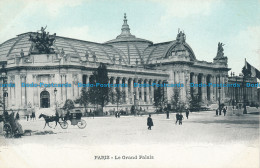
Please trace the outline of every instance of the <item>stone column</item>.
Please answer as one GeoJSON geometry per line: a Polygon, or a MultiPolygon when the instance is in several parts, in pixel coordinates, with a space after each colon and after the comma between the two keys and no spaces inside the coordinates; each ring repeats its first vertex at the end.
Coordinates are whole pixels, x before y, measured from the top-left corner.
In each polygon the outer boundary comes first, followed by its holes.
{"type": "Polygon", "coordinates": [[[212,84],[210,87],[210,99],[212,102],[214,95],[214,87],[212,86],[214,83],[213,81],[214,77],[212,76],[210,76],[210,83],[212,83],[212,84]]]}
{"type": "Polygon", "coordinates": [[[67,99],[75,100],[74,99],[73,95],[72,90],[73,92],[72,88],[73,86],[72,86],[73,84],[74,85],[74,81],[73,77],[71,73],[68,73],[66,76],[66,82],[64,82],[72,85],[71,86],[71,87],[69,87],[65,88],[67,92],[67,99]]]}
{"type": "Polygon", "coordinates": [[[134,90],[133,85],[133,78],[130,79],[130,85],[129,83],[130,87],[130,96],[131,100],[130,103],[133,104],[134,102],[134,98],[133,94],[134,90]]]}
{"type": "MultiPolygon", "coordinates": [[[[27,97],[27,101],[29,104],[29,101],[31,105],[34,106],[34,88],[32,87],[28,87],[27,89],[26,87],[27,97]]],[[[27,77],[27,83],[30,84],[33,82],[33,75],[32,74],[28,74],[27,77]]]]}
{"type": "MultiPolygon", "coordinates": [[[[136,92],[136,100],[139,100],[139,87],[137,87],[135,88],[136,92]]],[[[137,81],[135,82],[139,84],[139,81],[137,77],[135,80],[137,81]]]]}
{"type": "Polygon", "coordinates": [[[125,94],[125,100],[126,104],[129,104],[129,87],[128,78],[125,78],[125,88],[124,86],[125,94]],[[126,85],[127,85],[127,86],[126,87],[126,85]]]}
{"type": "MultiPolygon", "coordinates": [[[[27,107],[26,96],[26,87],[21,87],[21,102],[22,108],[27,107]]],[[[20,78],[21,76],[21,81],[22,83],[26,83],[26,75],[21,75],[20,78]]]]}
{"type": "MultiPolygon", "coordinates": [[[[151,86],[151,90],[150,97],[151,95],[150,99],[152,104],[154,101],[154,86],[151,86]]],[[[151,80],[151,85],[154,83],[157,83],[153,80],[151,80]]]]}
{"type": "Polygon", "coordinates": [[[82,78],[83,78],[82,74],[78,74],[78,81],[76,89],[77,93],[78,98],[79,97],[81,93],[81,89],[83,88],[78,87],[78,83],[83,83],[82,78]]]}
{"type": "Polygon", "coordinates": [[[186,82],[186,86],[185,84],[186,88],[186,97],[189,98],[191,97],[191,93],[190,82],[190,76],[191,76],[189,71],[186,71],[186,76],[185,74],[186,78],[185,80],[186,82]]]}
{"type": "MultiPolygon", "coordinates": [[[[194,85],[197,84],[198,84],[198,78],[197,74],[194,73],[194,80],[193,81],[194,85]]],[[[197,87],[193,87],[193,92],[194,96],[197,96],[198,92],[198,88],[197,87]]]]}
{"type": "Polygon", "coordinates": [[[73,82],[71,83],[72,85],[72,95],[74,98],[75,100],[77,97],[77,89],[76,91],[77,85],[77,74],[73,74],[72,76],[73,82]]]}
{"type": "Polygon", "coordinates": [[[150,95],[149,91],[150,85],[148,88],[149,82],[148,78],[147,80],[146,78],[146,82],[145,82],[147,87],[146,88],[146,103],[149,103],[149,93],[150,95]]]}
{"type": "MultiPolygon", "coordinates": [[[[205,101],[206,99],[206,88],[208,87],[202,87],[201,90],[202,97],[202,101],[205,101]]],[[[205,80],[206,78],[204,74],[203,74],[201,78],[201,82],[203,86],[204,85],[206,84],[205,80]]]]}
{"type": "MultiPolygon", "coordinates": [[[[219,99],[219,87],[216,87],[216,101],[220,100],[219,99]]],[[[217,75],[216,78],[216,84],[220,84],[219,75],[217,75]]]]}
{"type": "MultiPolygon", "coordinates": [[[[205,95],[204,99],[205,99],[206,102],[208,100],[207,96],[208,86],[206,86],[204,89],[205,95]]],[[[207,85],[207,73],[204,78],[204,83],[207,85]]]]}
{"type": "MultiPolygon", "coordinates": [[[[11,87],[11,94],[12,98],[10,99],[12,99],[11,104],[12,102],[12,106],[16,106],[15,93],[15,88],[17,87],[11,87]]],[[[15,80],[15,76],[11,76],[11,82],[13,85],[15,81],[13,80],[15,80]]],[[[0,90],[1,90],[1,89],[0,88],[0,90]]]]}
{"type": "MultiPolygon", "coordinates": [[[[223,87],[222,90],[222,98],[224,104],[225,99],[226,87],[223,87]]],[[[222,76],[222,84],[226,84],[226,77],[224,76],[222,76]]]]}
{"type": "Polygon", "coordinates": [[[114,83],[115,79],[116,78],[112,77],[110,79],[110,84],[113,85],[112,89],[113,95],[111,104],[115,103],[116,96],[115,95],[115,86],[114,88],[115,82],[114,83]]]}
{"type": "MultiPolygon", "coordinates": [[[[33,102],[32,102],[34,107],[39,107],[38,91],[38,87],[33,87],[33,102]]],[[[37,81],[37,76],[35,73],[33,76],[33,82],[34,84],[38,84],[37,81]]]]}
{"type": "MultiPolygon", "coordinates": [[[[63,103],[64,103],[66,99],[64,94],[64,90],[63,92],[64,88],[62,87],[60,87],[60,96],[61,94],[60,104],[63,105],[63,103]]],[[[64,82],[64,75],[60,75],[60,83],[63,84],[64,82]]]]}
{"type": "Polygon", "coordinates": [[[118,77],[119,90],[120,91],[122,91],[122,79],[124,78],[118,77]]]}
{"type": "Polygon", "coordinates": [[[179,72],[179,82],[184,85],[184,87],[180,87],[180,99],[183,101],[185,101],[184,88],[185,90],[185,81],[184,77],[185,79],[184,71],[180,71],[182,72],[179,72]]]}
{"type": "MultiPolygon", "coordinates": [[[[141,87],[141,96],[143,103],[144,101],[144,87],[141,87]]],[[[143,86],[144,82],[144,81],[145,80],[141,79],[141,86],[143,86]]]]}

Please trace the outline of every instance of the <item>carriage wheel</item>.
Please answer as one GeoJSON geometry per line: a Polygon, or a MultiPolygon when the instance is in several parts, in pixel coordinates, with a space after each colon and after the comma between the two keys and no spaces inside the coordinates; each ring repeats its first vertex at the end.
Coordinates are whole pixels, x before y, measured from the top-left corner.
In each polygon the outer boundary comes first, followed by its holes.
{"type": "Polygon", "coordinates": [[[77,126],[81,129],[85,128],[86,126],[87,125],[85,120],[81,119],[77,124],[77,126]]]}
{"type": "Polygon", "coordinates": [[[62,129],[67,129],[68,127],[68,123],[65,121],[61,121],[63,122],[59,122],[60,125],[62,129]]]}
{"type": "Polygon", "coordinates": [[[9,123],[6,123],[5,125],[4,123],[3,130],[5,138],[11,138],[13,134],[11,126],[9,123]]]}

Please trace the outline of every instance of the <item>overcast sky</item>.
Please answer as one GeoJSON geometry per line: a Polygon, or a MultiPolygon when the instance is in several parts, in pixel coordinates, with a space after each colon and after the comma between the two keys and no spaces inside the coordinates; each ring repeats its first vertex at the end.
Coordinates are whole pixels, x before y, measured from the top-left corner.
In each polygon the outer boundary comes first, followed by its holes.
{"type": "Polygon", "coordinates": [[[175,40],[179,28],[185,32],[186,36],[186,41],[193,49],[198,60],[203,60],[212,62],[216,55],[218,42],[225,43],[224,52],[228,59],[229,66],[236,74],[240,73],[246,58],[250,64],[260,69],[260,0],[184,0],[180,1],[176,0],[108,0],[46,0],[42,1],[38,0],[0,0],[0,43],[1,43],[22,33],[39,30],[43,26],[48,26],[47,30],[50,34],[57,33],[57,35],[89,41],[99,42],[101,43],[113,39],[120,34],[123,21],[123,14],[127,12],[128,23],[131,29],[131,33],[137,37],[149,40],[155,43],[175,40]]]}

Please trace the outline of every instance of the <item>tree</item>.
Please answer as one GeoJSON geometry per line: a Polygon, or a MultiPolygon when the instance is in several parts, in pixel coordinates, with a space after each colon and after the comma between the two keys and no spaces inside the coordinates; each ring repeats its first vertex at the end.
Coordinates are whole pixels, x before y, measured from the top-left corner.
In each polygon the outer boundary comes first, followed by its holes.
{"type": "Polygon", "coordinates": [[[198,95],[191,95],[191,96],[189,100],[189,105],[191,110],[195,111],[199,111],[201,108],[201,103],[200,103],[198,95]]]}
{"type": "Polygon", "coordinates": [[[164,102],[163,101],[163,95],[161,89],[162,88],[155,88],[154,91],[154,106],[156,107],[156,111],[158,111],[158,107],[161,111],[164,102]]]}
{"type": "Polygon", "coordinates": [[[80,104],[82,106],[83,105],[85,109],[85,113],[86,111],[87,105],[88,105],[90,101],[89,100],[89,91],[87,91],[84,89],[82,89],[81,92],[81,94],[79,98],[75,100],[76,105],[77,104],[80,104]]]}
{"type": "Polygon", "coordinates": [[[92,76],[91,77],[90,83],[95,85],[95,87],[91,87],[90,90],[90,94],[89,92],[90,97],[90,101],[91,103],[101,105],[102,109],[102,113],[103,113],[103,109],[105,105],[109,102],[109,98],[108,94],[109,92],[109,88],[107,85],[109,80],[108,75],[107,69],[105,64],[101,63],[99,67],[94,71],[92,76]]]}
{"type": "Polygon", "coordinates": [[[123,103],[123,99],[125,95],[125,91],[122,90],[118,87],[116,87],[115,92],[115,100],[117,104],[117,110],[118,112],[118,107],[120,103],[123,103]]]}
{"type": "Polygon", "coordinates": [[[68,110],[74,109],[75,107],[73,101],[71,99],[67,99],[63,107],[63,109],[68,110]]]}
{"type": "Polygon", "coordinates": [[[185,107],[185,103],[184,102],[180,100],[180,88],[176,88],[176,86],[173,90],[173,95],[171,99],[171,105],[173,106],[173,110],[177,112],[181,112],[184,111],[185,107]]]}

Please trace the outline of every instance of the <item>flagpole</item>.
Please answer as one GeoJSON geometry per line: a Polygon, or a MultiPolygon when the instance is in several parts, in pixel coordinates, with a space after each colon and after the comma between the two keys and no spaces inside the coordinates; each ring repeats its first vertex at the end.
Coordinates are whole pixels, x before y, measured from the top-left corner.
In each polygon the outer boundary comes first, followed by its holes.
{"type": "Polygon", "coordinates": [[[245,57],[245,69],[243,73],[243,84],[242,82],[243,90],[243,114],[247,114],[246,104],[245,103],[246,99],[245,90],[245,78],[247,74],[247,68],[248,70],[246,59],[245,57]]]}

